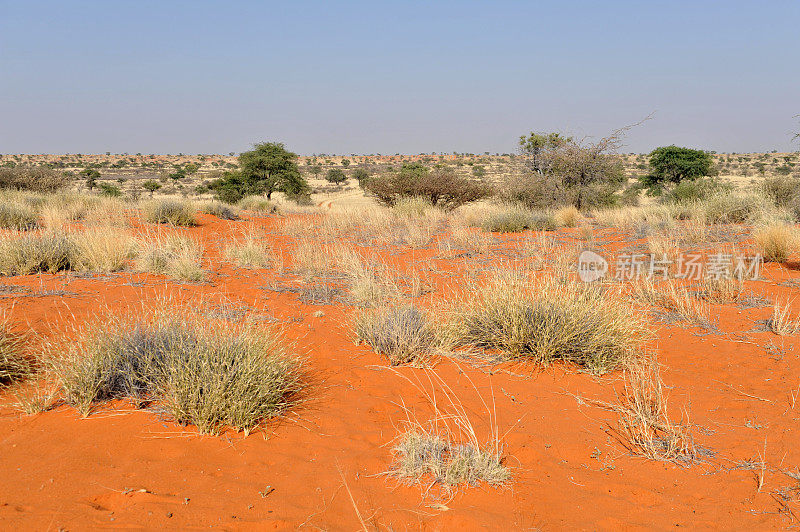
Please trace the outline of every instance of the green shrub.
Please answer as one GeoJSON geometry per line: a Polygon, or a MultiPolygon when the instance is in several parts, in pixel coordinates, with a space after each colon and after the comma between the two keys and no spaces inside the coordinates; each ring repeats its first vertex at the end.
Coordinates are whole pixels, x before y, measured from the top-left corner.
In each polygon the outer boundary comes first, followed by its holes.
{"type": "Polygon", "coordinates": [[[347,178],[343,170],[337,168],[333,168],[328,171],[326,175],[326,179],[328,182],[337,184],[346,182],[347,178]]]}
{"type": "Polygon", "coordinates": [[[714,195],[706,199],[702,204],[708,224],[724,224],[751,223],[764,214],[776,210],[771,201],[761,195],[750,193],[731,192],[723,194],[714,195]]]}
{"type": "Polygon", "coordinates": [[[109,197],[118,197],[122,196],[122,192],[117,186],[107,183],[100,183],[97,185],[100,191],[101,195],[109,197]]]}
{"type": "Polygon", "coordinates": [[[491,192],[488,186],[468,179],[457,176],[450,167],[436,168],[431,171],[420,163],[404,163],[399,171],[369,178],[363,184],[364,190],[371,194],[381,203],[388,206],[393,206],[400,198],[420,197],[425,198],[434,206],[450,209],[487,197],[491,192]]]}
{"type": "Polygon", "coordinates": [[[286,349],[275,333],[248,324],[236,326],[207,319],[183,309],[162,308],[142,313],[137,317],[108,316],[86,327],[79,337],[54,364],[68,404],[74,405],[84,416],[89,415],[94,405],[105,400],[129,397],[138,407],[154,401],[178,423],[195,425],[203,433],[218,433],[226,427],[249,432],[264,420],[283,413],[301,387],[300,363],[286,355],[286,349]]]}

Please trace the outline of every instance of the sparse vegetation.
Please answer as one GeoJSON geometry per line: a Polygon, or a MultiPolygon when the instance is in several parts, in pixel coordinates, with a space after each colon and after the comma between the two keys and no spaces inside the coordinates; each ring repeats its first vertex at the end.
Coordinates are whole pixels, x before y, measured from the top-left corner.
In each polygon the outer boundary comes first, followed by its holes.
{"type": "Polygon", "coordinates": [[[151,223],[169,224],[177,226],[193,226],[197,225],[196,214],[196,210],[190,203],[172,200],[157,200],[147,203],[144,207],[145,220],[151,223]]]}
{"type": "Polygon", "coordinates": [[[206,319],[188,310],[164,307],[144,310],[136,317],[110,315],[86,326],[75,343],[66,347],[66,352],[54,359],[54,367],[63,388],[65,400],[86,417],[99,402],[117,398],[128,398],[139,407],[154,401],[178,423],[195,425],[202,433],[217,433],[227,427],[250,432],[262,422],[283,412],[301,387],[300,363],[289,356],[286,348],[275,332],[256,328],[253,324],[235,325],[206,319]]]}

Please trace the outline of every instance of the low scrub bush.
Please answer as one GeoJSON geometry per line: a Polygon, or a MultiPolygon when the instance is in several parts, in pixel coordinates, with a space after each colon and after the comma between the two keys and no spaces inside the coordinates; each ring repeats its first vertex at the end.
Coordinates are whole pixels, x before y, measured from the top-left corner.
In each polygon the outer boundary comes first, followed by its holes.
{"type": "Polygon", "coordinates": [[[276,333],[248,324],[236,326],[226,322],[209,320],[182,309],[164,308],[141,312],[139,317],[109,316],[87,326],[61,356],[55,358],[53,363],[67,403],[75,406],[82,415],[88,416],[96,404],[110,399],[129,398],[139,407],[153,401],[180,424],[193,424],[203,433],[218,433],[226,427],[249,432],[264,420],[281,414],[301,387],[300,363],[287,355],[286,350],[276,333]]]}
{"type": "Polygon", "coordinates": [[[196,211],[194,207],[186,202],[171,200],[156,200],[145,205],[144,210],[145,220],[151,223],[156,223],[169,224],[177,226],[197,226],[196,211]]]}
{"type": "Polygon", "coordinates": [[[63,172],[59,172],[48,168],[38,167],[17,166],[13,168],[0,168],[0,189],[6,189],[23,190],[44,193],[51,193],[67,186],[70,180],[63,172]]]}
{"type": "Polygon", "coordinates": [[[430,170],[420,163],[405,163],[399,171],[371,177],[364,182],[364,189],[384,205],[393,206],[402,198],[420,197],[427,199],[430,204],[450,210],[462,205],[487,197],[491,192],[489,187],[481,183],[459,176],[450,168],[437,168],[430,170]]]}
{"type": "Polygon", "coordinates": [[[70,268],[78,271],[111,272],[123,270],[126,266],[128,260],[134,257],[136,248],[134,239],[128,234],[117,230],[110,230],[106,228],[97,228],[79,232],[70,233],[74,254],[70,268]]]}
{"type": "Polygon", "coordinates": [[[748,193],[733,192],[725,194],[713,195],[702,203],[706,219],[708,224],[724,224],[751,223],[775,209],[774,205],[766,198],[758,194],[748,193]]]}
{"type": "Polygon", "coordinates": [[[21,204],[4,202],[0,204],[0,228],[5,229],[9,229],[21,231],[33,229],[37,226],[37,213],[31,208],[21,204]]]}
{"type": "Polygon", "coordinates": [[[774,176],[767,177],[760,182],[758,188],[763,193],[773,201],[778,207],[789,207],[800,195],[800,178],[792,176],[774,176]]]}
{"type": "Polygon", "coordinates": [[[544,365],[559,360],[574,363],[593,373],[604,373],[618,367],[635,354],[647,337],[646,324],[620,297],[615,298],[595,286],[569,281],[549,280],[536,283],[515,276],[498,276],[482,286],[472,286],[466,293],[448,306],[450,342],[455,346],[472,346],[494,350],[508,359],[525,358],[544,365]]]}
{"type": "Polygon", "coordinates": [[[530,211],[522,207],[516,206],[506,206],[490,211],[481,222],[481,226],[485,231],[506,233],[507,232],[520,232],[528,229],[550,231],[554,230],[558,228],[558,223],[556,219],[552,214],[544,212],[530,211]]]}
{"type": "Polygon", "coordinates": [[[364,311],[357,314],[355,326],[357,337],[371,346],[374,351],[387,357],[392,365],[416,362],[420,362],[436,344],[436,337],[431,323],[426,313],[413,306],[396,306],[369,311],[364,311]]]}

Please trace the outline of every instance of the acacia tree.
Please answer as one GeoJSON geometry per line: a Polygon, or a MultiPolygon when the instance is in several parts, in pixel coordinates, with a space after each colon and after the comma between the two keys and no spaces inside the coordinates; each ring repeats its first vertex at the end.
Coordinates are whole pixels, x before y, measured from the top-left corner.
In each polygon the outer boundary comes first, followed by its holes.
{"type": "Polygon", "coordinates": [[[686,179],[692,180],[712,175],[714,171],[713,160],[710,154],[706,151],[680,147],[673,145],[672,146],[660,147],[652,151],[649,156],[650,173],[641,178],[642,183],[653,191],[661,190],[668,185],[676,185],[686,179]]]}
{"type": "Polygon", "coordinates": [[[273,192],[278,191],[284,192],[287,196],[296,198],[307,196],[310,192],[310,187],[302,176],[297,164],[297,155],[287,150],[283,143],[260,143],[255,145],[254,149],[240,154],[238,158],[239,171],[227,172],[220,178],[211,183],[210,188],[216,191],[219,199],[230,203],[234,203],[246,195],[257,194],[263,194],[270,198],[273,192]]]}
{"type": "Polygon", "coordinates": [[[520,146],[525,165],[522,173],[508,178],[500,191],[500,196],[506,200],[523,203],[533,208],[545,208],[560,205],[570,204],[580,208],[613,204],[618,200],[617,193],[623,186],[626,180],[622,163],[617,153],[622,144],[622,140],[626,131],[639,124],[634,124],[617,130],[596,142],[592,142],[585,138],[579,141],[556,133],[545,135],[532,134],[520,138],[520,146]]]}

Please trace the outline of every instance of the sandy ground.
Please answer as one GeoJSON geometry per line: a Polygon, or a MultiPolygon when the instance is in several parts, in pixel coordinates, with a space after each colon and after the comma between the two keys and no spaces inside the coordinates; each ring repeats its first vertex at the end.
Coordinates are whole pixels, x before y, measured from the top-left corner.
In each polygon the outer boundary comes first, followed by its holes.
{"type": "MultiPolygon", "coordinates": [[[[466,487],[449,496],[426,485],[404,485],[384,474],[392,464],[391,446],[406,418],[402,401],[423,420],[432,412],[422,393],[407,380],[427,386],[426,370],[408,367],[393,370],[366,345],[356,345],[349,319],[355,309],[345,305],[305,305],[296,294],[265,289],[277,279],[273,271],[236,269],[220,259],[219,243],[246,225],[203,216],[200,226],[185,231],[203,241],[211,274],[204,284],[183,283],[148,274],[125,273],[102,276],[46,275],[2,278],[0,304],[17,324],[26,324],[45,339],[73,334],[73,329],[104,310],[118,312],[165,295],[177,302],[234,303],[283,327],[296,352],[306,358],[312,383],[304,400],[283,418],[246,437],[236,432],[210,437],[123,402],[106,405],[85,420],[65,404],[31,417],[16,411],[12,391],[0,391],[0,522],[4,529],[56,530],[174,528],[351,530],[360,528],[445,530],[616,529],[769,529],[797,525],[796,481],[783,473],[800,467],[795,400],[800,391],[797,339],[773,335],[758,324],[772,313],[768,306],[713,305],[718,333],[652,321],[673,416],[688,415],[696,444],[705,450],[702,459],[688,466],[633,457],[615,437],[616,416],[575,397],[613,401],[623,386],[617,374],[600,379],[557,364],[544,370],[522,364],[490,366],[442,358],[434,369],[462,401],[480,434],[488,434],[488,417],[482,401],[493,396],[513,480],[506,488],[466,487]]],[[[421,250],[385,249],[385,261],[400,269],[423,264],[439,294],[458,283],[464,258],[443,257],[435,245],[421,250]]],[[[795,296],[800,264],[787,267],[768,265],[763,280],[748,283],[747,290],[766,298],[795,296]]],[[[495,251],[513,250],[517,236],[496,237],[495,251]]],[[[271,217],[252,220],[271,231],[281,219],[271,217]]],[[[285,250],[293,239],[275,234],[273,245],[285,250]]],[[[570,239],[575,230],[560,230],[559,238],[570,239]]],[[[619,239],[611,230],[597,238],[619,239]]]]}

